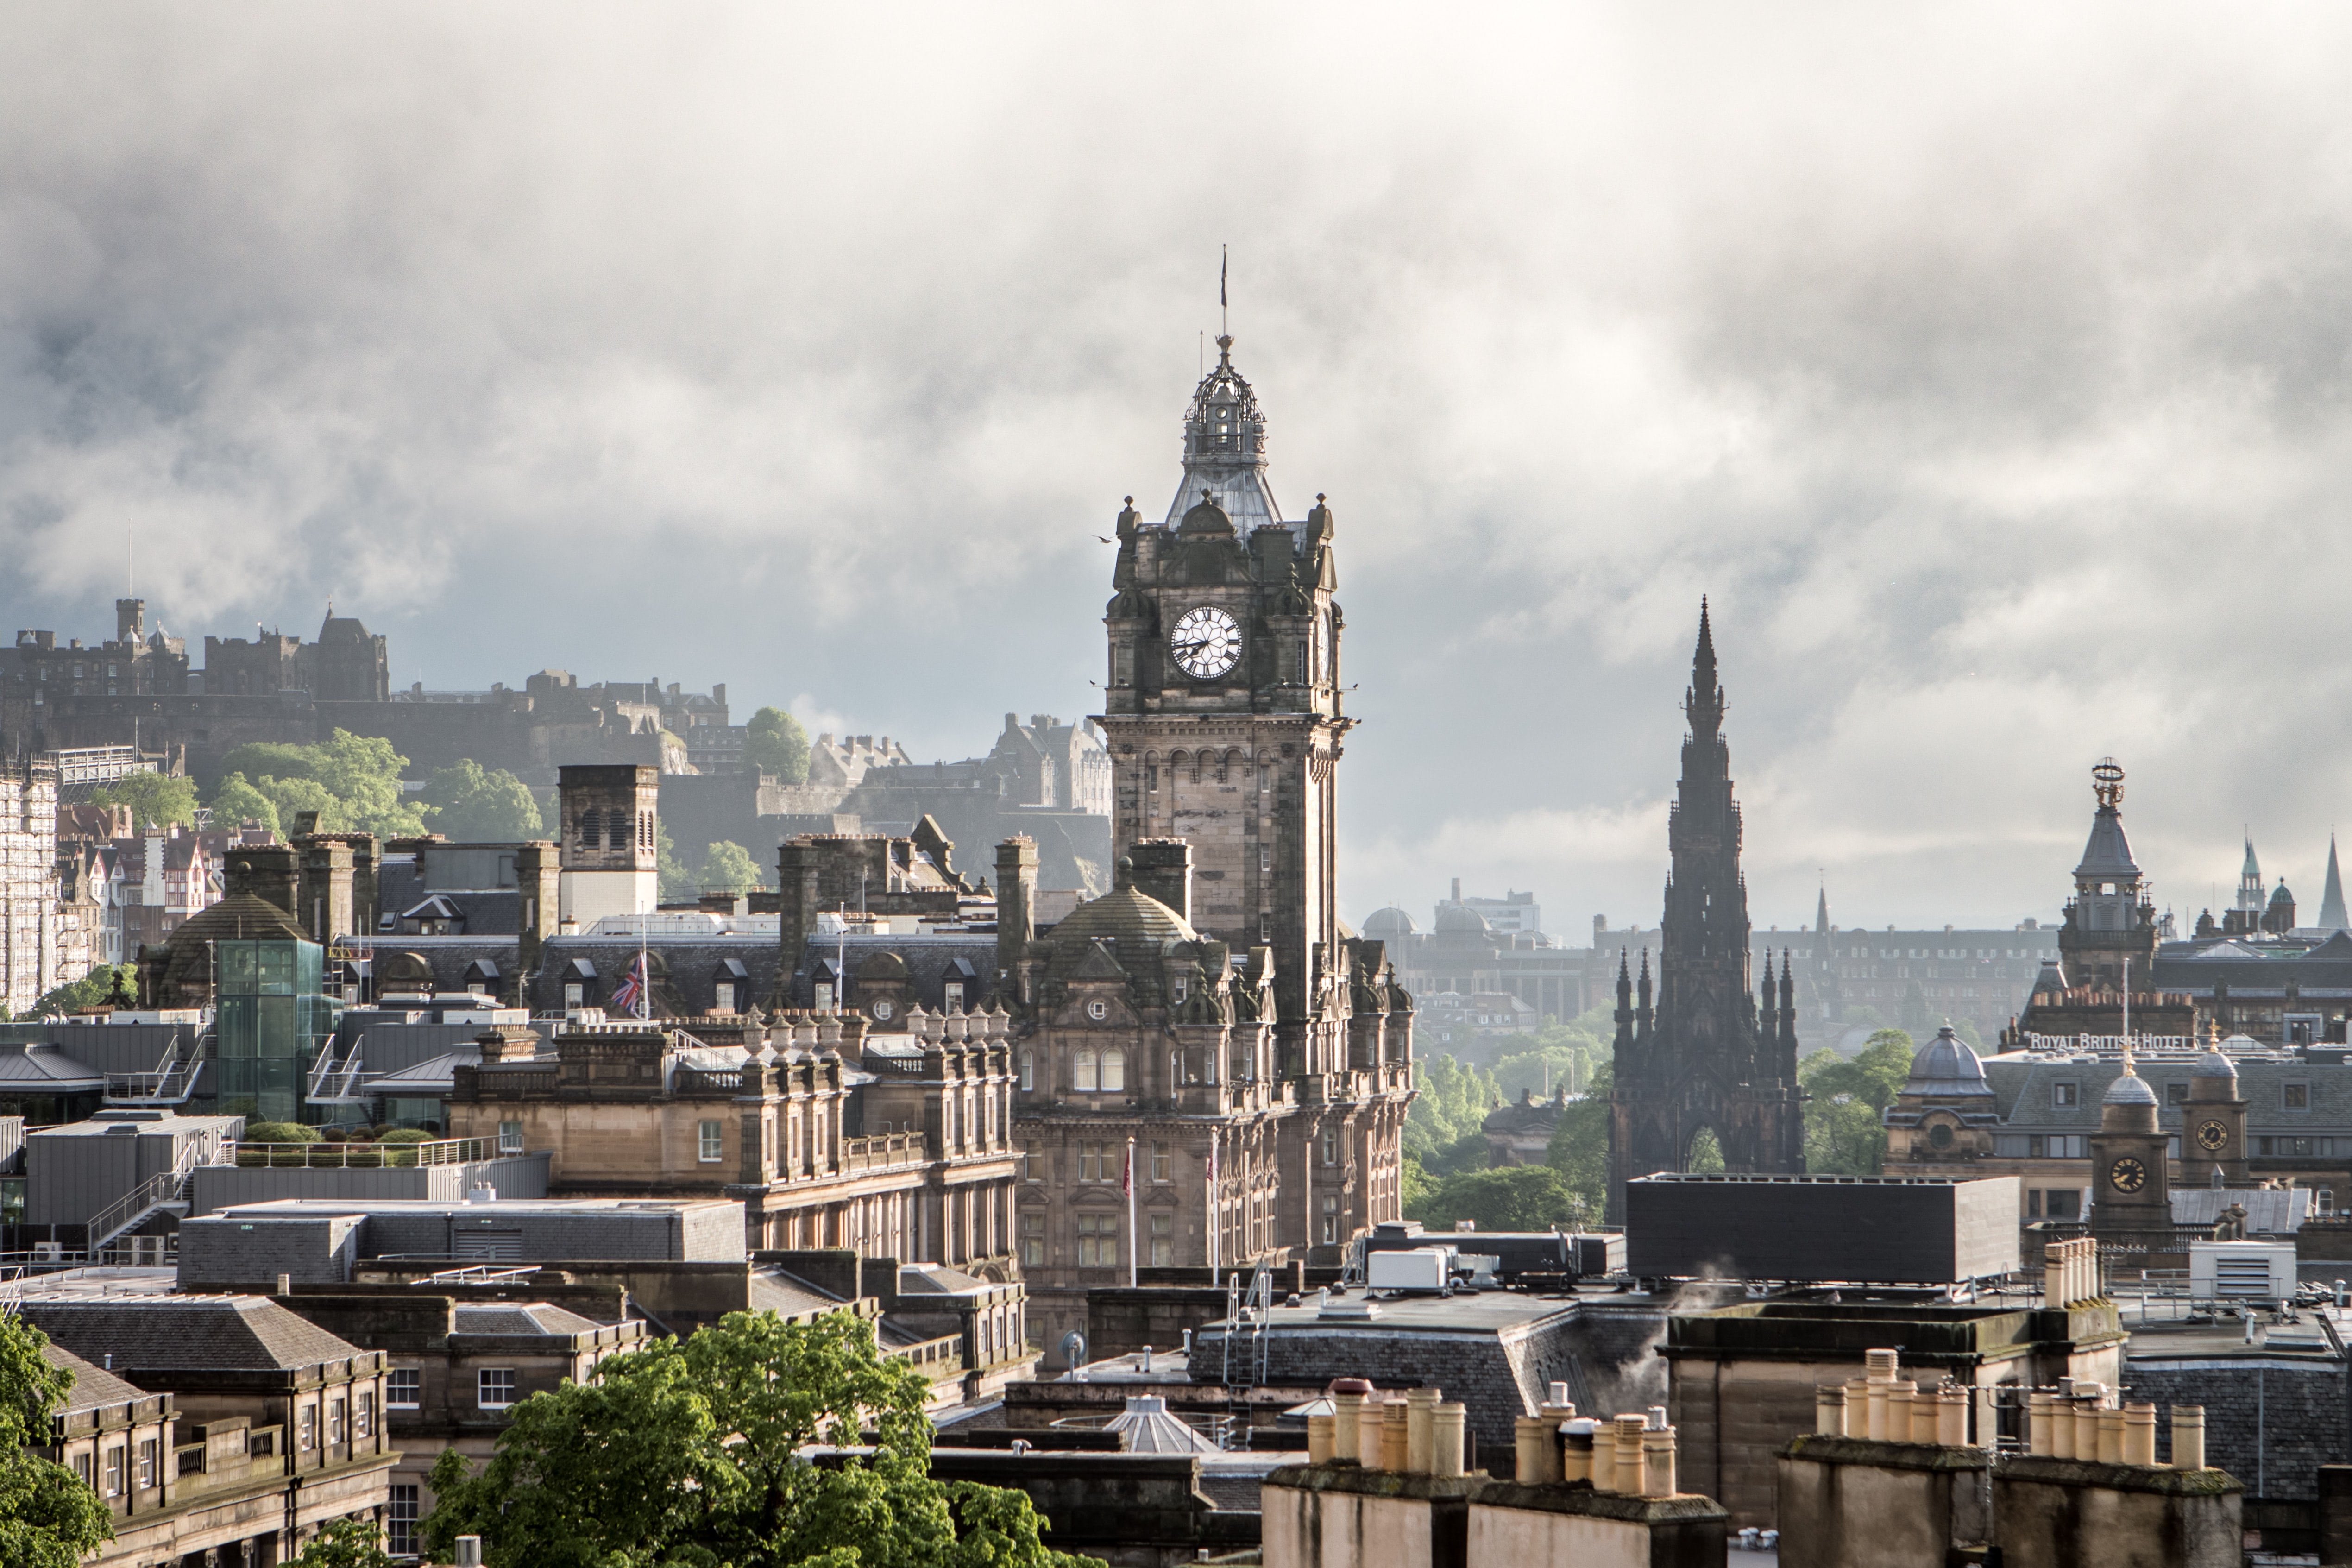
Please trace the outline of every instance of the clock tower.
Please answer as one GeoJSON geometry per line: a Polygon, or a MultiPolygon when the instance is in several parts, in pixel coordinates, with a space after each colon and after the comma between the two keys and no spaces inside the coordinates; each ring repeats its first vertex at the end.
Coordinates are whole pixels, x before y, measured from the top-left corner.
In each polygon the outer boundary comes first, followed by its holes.
{"type": "Polygon", "coordinates": [[[2137,1076],[2127,1058],[2123,1073],[2110,1084],[2104,1097],[2099,1131],[2090,1137],[2093,1196],[2090,1231],[2104,1245],[2138,1246],[2151,1252],[2170,1252],[2174,1232],[2169,1204],[2168,1156],[2169,1136],[2159,1124],[2158,1097],[2147,1082],[2137,1076]]]}
{"type": "Polygon", "coordinates": [[[1285,519],[1268,482],[1265,425],[1254,391],[1231,362],[1232,337],[1219,337],[1220,361],[1197,387],[1185,416],[1183,476],[1162,523],[1147,525],[1129,500],[1118,522],[1118,554],[1107,616],[1108,659],[1102,724],[1113,763],[1113,855],[1125,859],[1141,841],[1181,837],[1192,847],[1192,924],[1238,953],[1271,950],[1279,1072],[1313,1079],[1348,1068],[1349,963],[1336,909],[1336,773],[1349,721],[1343,714],[1333,514],[1320,495],[1304,520],[1285,519]]]}
{"type": "Polygon", "coordinates": [[[2209,1043],[2192,1068],[2188,1100],[2182,1108],[2182,1178],[2185,1185],[2251,1185],[2246,1131],[2248,1103],[2242,1096],[2234,1066],[2210,1037],[2215,1032],[2209,1019],[2209,1043]]]}

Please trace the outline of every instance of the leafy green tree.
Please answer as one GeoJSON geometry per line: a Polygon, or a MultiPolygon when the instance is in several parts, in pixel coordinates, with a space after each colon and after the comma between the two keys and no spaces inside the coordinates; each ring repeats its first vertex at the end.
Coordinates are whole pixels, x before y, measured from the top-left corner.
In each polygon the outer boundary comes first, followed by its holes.
{"type": "Polygon", "coordinates": [[[100,964],[92,968],[80,979],[62,984],[41,995],[32,1010],[34,1016],[63,1016],[113,1002],[116,1005],[130,1005],[136,995],[136,966],[100,964]]]}
{"type": "Polygon", "coordinates": [[[748,850],[732,841],[721,840],[711,843],[707,851],[700,877],[700,885],[703,889],[740,894],[764,885],[760,868],[748,850]]]}
{"type": "Polygon", "coordinates": [[[1591,1055],[1584,1047],[1573,1045],[1550,1045],[1498,1058],[1492,1071],[1496,1091],[1507,1103],[1518,1101],[1526,1091],[1532,1090],[1539,1096],[1548,1096],[1564,1089],[1573,1092],[1580,1091],[1591,1072],[1591,1055]]]}
{"type": "Polygon", "coordinates": [[[772,707],[764,707],[756,711],[746,727],[745,764],[749,768],[772,774],[784,784],[796,785],[806,783],[810,762],[810,741],[806,730],[793,715],[772,707]]]}
{"type": "Polygon", "coordinates": [[[699,883],[694,872],[679,857],[667,824],[656,819],[656,857],[659,899],[665,902],[692,902],[698,896],[699,883]]]}
{"type": "Polygon", "coordinates": [[[1814,1050],[1799,1064],[1799,1079],[1811,1096],[1805,1111],[1808,1169],[1823,1173],[1877,1174],[1883,1168],[1886,1142],[1882,1118],[1909,1076],[1914,1053],[1910,1036],[1899,1029],[1879,1029],[1851,1061],[1828,1047],[1814,1050]]]}
{"type": "Polygon", "coordinates": [[[0,1317],[0,1455],[6,1458],[0,1464],[0,1568],[74,1568],[115,1533],[107,1507],[89,1486],[62,1466],[27,1452],[29,1446],[48,1442],[53,1415],[73,1387],[74,1374],[49,1363],[41,1352],[47,1337],[16,1317],[0,1317]]]}
{"type": "Polygon", "coordinates": [[[211,803],[215,825],[233,829],[247,820],[257,821],[277,837],[287,837],[274,800],[248,781],[243,773],[230,773],[214,788],[211,803]]]}
{"type": "Polygon", "coordinates": [[[1718,1138],[1711,1128],[1702,1128],[1693,1139],[1686,1158],[1687,1170],[1693,1173],[1723,1173],[1727,1168],[1727,1161],[1718,1138]]]}
{"type": "Polygon", "coordinates": [[[383,738],[357,736],[338,727],[324,745],[252,743],[233,749],[222,761],[223,773],[242,773],[276,805],[282,826],[290,830],[297,812],[320,810],[321,830],[370,832],[383,837],[416,837],[426,831],[422,811],[404,795],[401,777],[407,762],[383,738]]]}
{"type": "Polygon", "coordinates": [[[432,829],[461,843],[503,843],[544,837],[547,832],[538,802],[528,786],[508,769],[486,770],[469,759],[462,759],[454,765],[435,771],[418,797],[431,816],[432,829]]]}
{"type": "Polygon", "coordinates": [[[1441,1174],[1487,1163],[1482,1127],[1496,1099],[1494,1079],[1482,1068],[1464,1066],[1449,1054],[1423,1060],[1417,1083],[1420,1092],[1410,1110],[1404,1135],[1405,1150],[1416,1154],[1429,1172],[1441,1174]]]}
{"type": "Polygon", "coordinates": [[[355,824],[348,806],[318,780],[301,776],[283,778],[264,774],[255,781],[253,787],[269,801],[283,829],[291,831],[304,813],[317,813],[317,830],[323,832],[355,831],[355,824]]]}
{"type": "Polygon", "coordinates": [[[1549,1147],[1547,1163],[1562,1175],[1565,1184],[1596,1215],[1603,1211],[1606,1200],[1610,1140],[1609,1096],[1613,1087],[1613,1063],[1604,1058],[1596,1063],[1581,1098],[1572,1100],[1563,1110],[1549,1147]]]}
{"type": "Polygon", "coordinates": [[[104,806],[128,806],[131,811],[135,828],[160,827],[174,823],[194,826],[198,802],[196,788],[193,780],[150,772],[132,773],[91,792],[89,803],[104,806]]]}
{"type": "Polygon", "coordinates": [[[733,1313],[682,1342],[671,1339],[605,1361],[589,1384],[566,1383],[517,1405],[491,1458],[478,1471],[456,1449],[444,1453],[430,1476],[438,1504],[423,1526],[428,1548],[446,1553],[461,1532],[480,1535],[488,1568],[720,1568],[726,1564],[826,1564],[832,1568],[1081,1568],[1085,1562],[1046,1550],[1026,1494],[930,1479],[925,1380],[908,1365],[880,1356],[870,1323],[845,1312],[790,1325],[770,1311],[733,1313]],[[807,1445],[856,1446],[873,1432],[874,1447],[836,1465],[812,1465],[800,1457],[807,1445]]]}
{"type": "Polygon", "coordinates": [[[1434,1227],[1450,1228],[1459,1220],[1473,1220],[1480,1230],[1507,1231],[1549,1230],[1557,1227],[1574,1229],[1590,1223],[1600,1212],[1569,1186],[1559,1172],[1547,1166],[1522,1166],[1465,1172],[1447,1177],[1425,1201],[1417,1217],[1434,1227]]]}
{"type": "Polygon", "coordinates": [[[1401,1210],[1407,1217],[1420,1218],[1425,1203],[1436,1193],[1439,1183],[1425,1173],[1417,1156],[1409,1152],[1402,1155],[1400,1183],[1401,1210]]]}
{"type": "Polygon", "coordinates": [[[292,1560],[291,1568],[394,1568],[394,1560],[384,1551],[381,1528],[371,1519],[350,1517],[332,1521],[292,1560]]]}

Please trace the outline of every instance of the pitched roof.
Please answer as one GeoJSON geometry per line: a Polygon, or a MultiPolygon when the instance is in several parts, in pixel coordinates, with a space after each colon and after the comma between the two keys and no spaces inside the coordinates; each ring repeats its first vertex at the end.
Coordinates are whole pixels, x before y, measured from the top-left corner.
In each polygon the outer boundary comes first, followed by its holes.
{"type": "Polygon", "coordinates": [[[260,1297],[205,1296],[122,1298],[68,1298],[31,1295],[19,1299],[21,1317],[60,1344],[87,1359],[112,1354],[117,1370],[140,1373],[291,1370],[369,1353],[275,1303],[260,1297]]]}
{"type": "Polygon", "coordinates": [[[568,1336],[593,1331],[600,1326],[593,1321],[551,1303],[496,1303],[468,1304],[461,1302],[455,1309],[454,1333],[475,1335],[527,1336],[568,1336]]]}
{"type": "Polygon", "coordinates": [[[47,1362],[73,1374],[74,1381],[58,1414],[72,1414],[112,1405],[120,1405],[152,1397],[113,1373],[52,1342],[42,1347],[42,1354],[47,1362]]]}

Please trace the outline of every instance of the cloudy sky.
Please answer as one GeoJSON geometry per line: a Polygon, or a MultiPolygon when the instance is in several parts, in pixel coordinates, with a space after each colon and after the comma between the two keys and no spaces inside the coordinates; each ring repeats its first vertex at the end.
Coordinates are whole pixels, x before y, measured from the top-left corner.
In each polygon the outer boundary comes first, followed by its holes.
{"type": "Polygon", "coordinates": [[[391,636],[395,681],[478,688],[552,664],[594,679],[681,680],[951,758],[983,749],[1006,711],[1087,711],[1119,497],[1166,506],[1223,242],[1234,247],[1232,331],[1271,419],[1276,492],[1294,513],[1328,490],[1339,517],[1357,731],[1342,777],[1348,910],[1532,887],[1560,932],[1657,917],[1682,688],[1701,593],[1716,605],[1758,924],[1800,922],[1825,870],[1839,923],[1999,922],[2054,914],[2088,822],[2088,765],[2111,752],[2131,770],[2126,816],[2160,899],[2191,913],[2235,879],[2242,824],[2313,911],[2330,826],[2352,827],[2344,631],[2352,554],[2352,12],[2315,7],[1746,5],[1291,7],[16,6],[0,18],[0,605],[8,623],[101,637],[128,575],[173,632],[314,628],[328,599],[391,636]]]}

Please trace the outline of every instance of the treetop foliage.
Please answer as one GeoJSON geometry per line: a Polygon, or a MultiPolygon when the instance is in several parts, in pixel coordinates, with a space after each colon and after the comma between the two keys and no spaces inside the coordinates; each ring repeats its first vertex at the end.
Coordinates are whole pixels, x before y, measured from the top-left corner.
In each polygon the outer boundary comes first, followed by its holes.
{"type": "Polygon", "coordinates": [[[66,1468],[26,1452],[29,1446],[49,1442],[53,1415],[72,1389],[73,1373],[51,1363],[42,1353],[47,1339],[16,1317],[0,1318],[0,1454],[7,1457],[0,1466],[0,1568],[72,1568],[115,1534],[109,1510],[94,1491],[66,1468]]]}
{"type": "Polygon", "coordinates": [[[810,763],[810,739],[804,727],[793,715],[772,707],[763,707],[756,711],[746,727],[745,766],[772,774],[784,784],[796,785],[806,783],[810,763]]]}
{"type": "Polygon", "coordinates": [[[480,1534],[488,1568],[729,1568],[822,1563],[845,1568],[1077,1568],[1085,1563],[1043,1547],[1040,1521],[1024,1493],[932,1481],[929,1472],[929,1429],[921,1374],[877,1352],[871,1323],[845,1311],[791,1325],[772,1312],[735,1312],[682,1342],[671,1339],[606,1360],[588,1384],[567,1383],[517,1405],[489,1461],[478,1471],[456,1450],[443,1454],[430,1479],[439,1503],[423,1527],[429,1548],[446,1552],[459,1533],[480,1534]],[[874,1447],[813,1464],[801,1451],[815,1444],[853,1450],[871,1434],[874,1447]]]}

